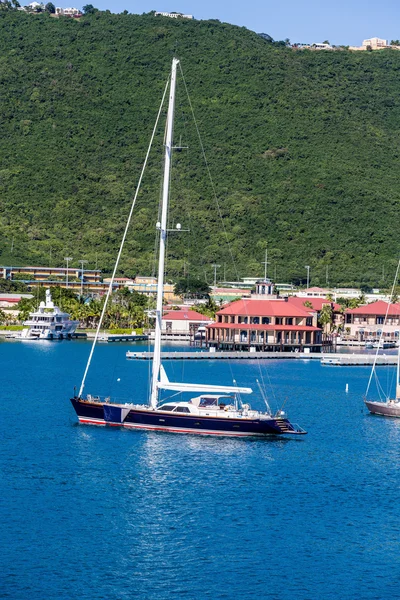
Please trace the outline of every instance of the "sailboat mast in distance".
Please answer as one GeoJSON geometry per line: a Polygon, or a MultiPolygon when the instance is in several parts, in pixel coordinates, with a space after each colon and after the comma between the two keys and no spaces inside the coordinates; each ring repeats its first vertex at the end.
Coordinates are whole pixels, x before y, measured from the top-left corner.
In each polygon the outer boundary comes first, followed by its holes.
{"type": "Polygon", "coordinates": [[[162,320],[165,254],[167,230],[167,223],[170,177],[172,156],[173,130],[175,102],[176,80],[177,66],[180,61],[174,58],[172,62],[169,101],[166,129],[165,154],[163,188],[161,218],[161,222],[156,224],[160,231],[159,261],[158,270],[155,334],[152,374],[152,381],[150,401],[151,407],[156,408],[158,400],[158,384],[161,360],[161,336],[162,320]]]}

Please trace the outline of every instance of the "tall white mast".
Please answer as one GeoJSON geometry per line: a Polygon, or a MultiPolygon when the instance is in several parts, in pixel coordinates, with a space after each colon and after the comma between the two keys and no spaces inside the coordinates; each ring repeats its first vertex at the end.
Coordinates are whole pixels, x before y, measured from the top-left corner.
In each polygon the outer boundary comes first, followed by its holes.
{"type": "Polygon", "coordinates": [[[160,232],[159,260],[158,271],[156,317],[155,336],[154,347],[150,404],[153,409],[157,406],[158,396],[158,390],[157,385],[159,378],[161,359],[161,333],[163,301],[164,275],[165,254],[167,231],[167,221],[170,179],[172,152],[174,111],[175,105],[176,72],[179,60],[174,58],[172,63],[170,89],[165,146],[165,156],[161,220],[159,228],[160,232]]]}

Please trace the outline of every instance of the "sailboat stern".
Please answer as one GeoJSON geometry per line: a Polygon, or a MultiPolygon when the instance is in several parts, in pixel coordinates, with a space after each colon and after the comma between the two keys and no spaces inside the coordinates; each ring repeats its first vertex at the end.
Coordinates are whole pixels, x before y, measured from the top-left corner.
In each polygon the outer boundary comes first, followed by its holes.
{"type": "Polygon", "coordinates": [[[291,423],[288,419],[284,418],[279,418],[274,421],[274,426],[277,430],[276,433],[283,435],[306,435],[307,431],[295,423],[291,423]]]}

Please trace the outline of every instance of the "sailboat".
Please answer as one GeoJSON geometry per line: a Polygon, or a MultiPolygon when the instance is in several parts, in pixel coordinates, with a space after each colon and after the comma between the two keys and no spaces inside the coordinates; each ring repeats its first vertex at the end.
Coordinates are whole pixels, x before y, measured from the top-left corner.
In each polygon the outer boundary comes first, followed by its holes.
{"type": "MultiPolygon", "coordinates": [[[[398,347],[397,355],[396,378],[396,390],[394,398],[387,398],[384,402],[378,401],[370,401],[364,398],[364,402],[370,413],[379,415],[383,416],[396,417],[400,417],[400,347],[398,347]]],[[[374,372],[375,363],[372,368],[373,372],[374,372]]]]}
{"type": "MultiPolygon", "coordinates": [[[[370,413],[390,417],[400,417],[400,345],[397,349],[396,383],[395,390],[395,397],[393,398],[388,397],[383,401],[371,401],[367,399],[369,390],[373,376],[377,379],[376,372],[376,363],[379,351],[379,349],[383,347],[383,341],[384,327],[386,324],[391,304],[391,302],[389,302],[387,307],[383,325],[378,343],[374,361],[371,371],[364,400],[364,402],[370,413]]],[[[392,288],[391,299],[393,299],[396,282],[397,282],[400,268],[400,260],[399,260],[392,288]]],[[[377,380],[377,388],[379,393],[382,394],[382,387],[377,380]]]]}
{"type": "Polygon", "coordinates": [[[173,58],[169,87],[169,98],[165,142],[165,154],[163,188],[161,203],[161,221],[155,225],[159,232],[159,254],[154,346],[150,397],[147,404],[125,403],[115,403],[90,394],[84,395],[85,380],[96,340],[94,342],[79,392],[70,399],[80,423],[116,426],[137,429],[225,436],[282,435],[302,435],[307,432],[297,425],[290,422],[283,411],[272,414],[262,389],[260,389],[267,407],[266,413],[251,409],[250,404],[242,402],[242,397],[252,394],[251,388],[234,385],[214,385],[206,383],[191,383],[171,382],[161,362],[161,333],[163,302],[164,268],[167,233],[167,222],[171,161],[173,146],[173,128],[175,101],[175,94],[178,60],[173,58]],[[162,402],[161,395],[163,391],[190,394],[190,400],[170,401],[162,402]]]}

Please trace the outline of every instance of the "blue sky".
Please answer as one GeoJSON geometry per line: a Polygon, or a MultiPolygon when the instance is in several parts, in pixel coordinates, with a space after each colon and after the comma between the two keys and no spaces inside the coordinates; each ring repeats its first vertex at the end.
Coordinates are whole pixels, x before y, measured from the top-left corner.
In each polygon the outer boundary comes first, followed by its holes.
{"type": "Polygon", "coordinates": [[[226,0],[89,0],[77,5],[71,0],[65,0],[55,5],[60,6],[75,6],[79,8],[87,2],[102,10],[108,9],[116,13],[126,10],[139,14],[153,10],[162,11],[174,11],[192,14],[198,19],[214,19],[245,27],[254,31],[268,33],[276,40],[288,38],[293,42],[313,43],[328,40],[333,44],[360,45],[363,39],[375,36],[390,40],[400,38],[400,0],[386,0],[380,4],[377,0],[249,0],[245,2],[226,0]]]}

